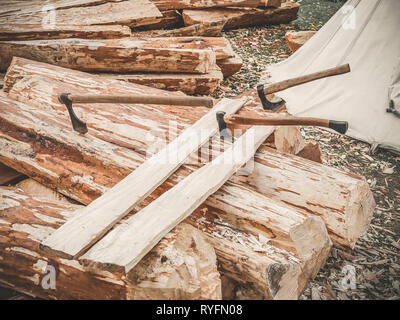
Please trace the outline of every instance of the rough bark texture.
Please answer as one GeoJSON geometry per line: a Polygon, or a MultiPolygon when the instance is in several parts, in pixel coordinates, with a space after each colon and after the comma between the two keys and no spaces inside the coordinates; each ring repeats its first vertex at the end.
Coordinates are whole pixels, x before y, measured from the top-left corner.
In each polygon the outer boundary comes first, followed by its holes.
{"type": "Polygon", "coordinates": [[[221,32],[226,22],[224,19],[220,21],[202,24],[198,24],[171,30],[159,30],[154,32],[154,35],[162,37],[186,36],[200,36],[217,37],[221,36],[221,32]]]}
{"type": "Polygon", "coordinates": [[[94,26],[62,26],[46,27],[41,24],[37,25],[27,24],[23,24],[17,25],[14,24],[10,25],[0,25],[0,41],[17,40],[31,40],[54,39],[76,38],[89,39],[101,39],[118,38],[129,37],[131,34],[131,29],[127,26],[114,25],[94,26]]]}
{"type": "Polygon", "coordinates": [[[301,31],[297,32],[292,31],[285,33],[285,38],[288,46],[292,52],[296,51],[308,41],[316,32],[317,31],[301,31]]]}
{"type": "Polygon", "coordinates": [[[238,7],[255,7],[259,5],[259,0],[188,0],[153,0],[153,3],[157,6],[159,10],[184,9],[190,8],[193,9],[201,9],[215,7],[227,7],[231,6],[238,7]]]}
{"type": "MultiPolygon", "coordinates": [[[[223,230],[218,234],[227,241],[220,241],[215,229],[205,230],[215,247],[220,264],[220,271],[233,278],[252,284],[265,297],[296,297],[308,277],[323,263],[328,245],[327,241],[314,241],[309,252],[314,251],[317,257],[311,257],[298,248],[305,247],[311,234],[324,234],[316,222],[310,229],[304,217],[318,215],[322,217],[337,245],[352,246],[355,240],[366,228],[373,209],[373,198],[365,181],[356,176],[287,155],[262,147],[257,153],[253,173],[248,176],[235,176],[192,215],[195,224],[202,229],[202,217],[208,227],[227,225],[228,230],[239,230],[242,242],[250,234],[256,237],[261,234],[270,246],[261,252],[231,241],[223,230]],[[308,229],[303,239],[293,230],[298,227],[308,229]],[[271,252],[281,251],[286,259],[275,257],[271,252]],[[293,255],[300,259],[297,264],[293,262],[293,255]],[[238,254],[232,261],[232,251],[238,254]],[[276,283],[280,283],[282,289],[277,289],[276,283]]],[[[56,100],[60,90],[110,93],[145,92],[168,93],[127,83],[122,83],[22,59],[16,59],[7,74],[6,85],[10,97],[28,103],[31,107],[3,99],[1,118],[4,124],[0,140],[2,146],[1,161],[17,167],[36,179],[75,199],[88,203],[119,181],[144,160],[144,154],[155,141],[145,139],[150,129],[154,137],[164,137],[168,130],[169,119],[179,123],[174,135],[199,118],[206,110],[202,108],[176,108],[164,106],[128,106],[112,105],[114,117],[108,112],[111,106],[75,107],[77,113],[84,116],[89,125],[89,134],[82,137],[71,131],[69,121],[64,109],[56,100]]],[[[151,195],[145,205],[201,165],[194,163],[185,165],[162,186],[151,195]]],[[[209,152],[220,150],[219,139],[213,143],[209,152]]],[[[244,107],[243,113],[255,112],[253,108],[244,107]]],[[[206,153],[201,158],[206,162],[206,153]]]]}
{"type": "Polygon", "coordinates": [[[59,2],[67,5],[57,7],[51,4],[43,4],[5,14],[0,15],[0,24],[45,24],[50,26],[57,25],[93,25],[116,24],[126,25],[132,27],[137,27],[157,22],[163,16],[157,8],[150,0],[127,0],[119,2],[110,2],[96,5],[84,6],[80,6],[83,2],[68,5],[67,1],[59,2]],[[54,15],[50,12],[55,9],[54,15]]]}
{"type": "Polygon", "coordinates": [[[211,95],[223,80],[223,73],[219,70],[212,70],[208,73],[204,74],[168,74],[152,73],[130,74],[113,74],[105,73],[100,75],[106,78],[127,81],[160,89],[163,89],[171,91],[180,91],[190,95],[211,95]]]}
{"type": "Polygon", "coordinates": [[[216,59],[214,51],[208,50],[142,47],[146,44],[141,41],[134,40],[128,39],[100,40],[68,39],[51,40],[15,41],[0,42],[0,70],[6,70],[14,56],[22,57],[74,69],[89,71],[126,72],[144,71],[149,72],[172,72],[195,73],[207,73],[215,64],[216,59]]]}
{"type": "Polygon", "coordinates": [[[183,20],[181,14],[178,10],[165,10],[167,11],[162,11],[162,17],[158,19],[151,23],[148,23],[144,26],[134,28],[134,30],[154,30],[166,28],[174,28],[183,26],[183,20]]]}
{"type": "Polygon", "coordinates": [[[292,2],[282,4],[280,8],[269,8],[265,9],[259,8],[224,8],[212,9],[196,10],[184,9],[182,15],[185,25],[190,25],[208,22],[215,22],[227,19],[224,29],[230,29],[258,25],[274,24],[289,23],[297,18],[297,13],[299,8],[299,4],[292,2]]]}
{"type": "Polygon", "coordinates": [[[171,232],[127,275],[84,268],[76,261],[64,259],[51,255],[39,249],[39,243],[71,217],[80,206],[51,199],[47,195],[35,196],[16,188],[0,187],[0,208],[0,283],[5,286],[30,295],[48,299],[221,299],[220,275],[216,269],[216,258],[214,250],[203,238],[200,232],[186,224],[181,224],[171,232]],[[42,282],[49,271],[45,269],[48,265],[54,267],[56,272],[56,289],[43,289],[42,282]]]}

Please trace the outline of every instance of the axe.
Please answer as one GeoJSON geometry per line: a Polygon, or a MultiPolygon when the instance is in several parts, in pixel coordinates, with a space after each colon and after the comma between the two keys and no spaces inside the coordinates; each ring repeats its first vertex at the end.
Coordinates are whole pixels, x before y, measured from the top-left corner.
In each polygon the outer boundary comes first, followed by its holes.
{"type": "Polygon", "coordinates": [[[293,126],[297,125],[308,126],[315,126],[329,128],[334,130],[339,133],[344,134],[348,131],[348,121],[340,121],[328,120],[316,118],[303,117],[283,116],[260,116],[258,117],[237,115],[225,116],[225,112],[219,111],[221,112],[217,112],[216,116],[221,137],[229,137],[230,135],[227,130],[227,124],[255,125],[260,125],[293,126]]]}
{"type": "Polygon", "coordinates": [[[280,101],[274,102],[267,99],[266,95],[287,89],[295,86],[313,81],[319,79],[333,76],[343,74],[350,72],[350,68],[349,64],[344,64],[344,65],[333,68],[310,74],[286,80],[268,85],[264,85],[262,84],[257,86],[257,92],[262,104],[264,110],[276,111],[279,108],[286,103],[282,98],[280,101]]]}
{"type": "Polygon", "coordinates": [[[59,97],[59,101],[65,105],[68,111],[71,121],[73,129],[79,133],[84,134],[88,132],[86,123],[79,119],[72,108],[72,103],[122,103],[133,104],[137,103],[142,104],[179,105],[180,106],[198,106],[213,107],[213,99],[206,97],[173,96],[143,95],[110,95],[104,94],[82,95],[78,95],[67,93],[62,93],[59,97]]]}

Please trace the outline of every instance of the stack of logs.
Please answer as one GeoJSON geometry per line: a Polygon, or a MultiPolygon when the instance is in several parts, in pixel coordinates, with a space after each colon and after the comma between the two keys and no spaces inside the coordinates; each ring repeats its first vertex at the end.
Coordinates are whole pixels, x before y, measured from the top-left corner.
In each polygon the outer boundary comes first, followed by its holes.
{"type": "Polygon", "coordinates": [[[224,78],[230,76],[239,71],[242,65],[242,60],[232,49],[228,40],[221,36],[221,30],[226,29],[261,24],[287,23],[296,19],[298,8],[297,3],[266,0],[231,0],[227,1],[213,0],[188,1],[178,0],[77,0],[73,1],[63,0],[51,1],[44,4],[37,0],[27,1],[6,1],[0,10],[0,72],[5,72],[11,61],[12,57],[17,56],[79,70],[100,73],[106,78],[123,80],[167,90],[180,91],[192,95],[209,95],[213,93],[224,78]]]}
{"type": "MultiPolygon", "coordinates": [[[[175,93],[21,58],[13,58],[4,80],[4,87],[0,94],[0,162],[32,178],[16,185],[0,188],[0,283],[15,290],[43,298],[104,299],[216,299],[227,298],[296,299],[325,262],[332,245],[351,250],[359,236],[367,230],[374,207],[374,198],[364,178],[270,148],[265,144],[256,152],[252,174],[234,176],[209,198],[189,217],[170,232],[128,274],[84,266],[75,260],[64,259],[42,250],[39,244],[73,215],[78,208],[93,201],[143,163],[149,150],[156,152],[157,139],[167,137],[168,142],[206,113],[208,108],[114,104],[76,105],[75,110],[90,127],[87,136],[72,131],[68,114],[58,100],[59,93],[155,94],[168,96],[175,93]],[[41,285],[48,266],[55,267],[58,285],[53,289],[41,285]],[[169,123],[176,124],[171,133],[169,123]]],[[[129,215],[141,209],[209,160],[209,153],[218,154],[223,148],[221,140],[214,136],[200,154],[196,153],[129,215]]],[[[298,152],[303,143],[298,135],[276,130],[270,143],[284,145],[287,150],[298,152]]],[[[257,104],[252,93],[246,93],[248,102],[238,114],[255,114],[257,104]]]]}

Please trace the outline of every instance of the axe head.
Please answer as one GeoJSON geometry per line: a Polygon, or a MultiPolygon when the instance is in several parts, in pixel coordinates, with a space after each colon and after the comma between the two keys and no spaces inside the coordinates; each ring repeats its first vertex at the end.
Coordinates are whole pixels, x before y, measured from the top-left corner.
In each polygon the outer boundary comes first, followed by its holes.
{"type": "Polygon", "coordinates": [[[72,107],[72,102],[69,97],[69,93],[62,93],[59,97],[58,99],[61,103],[65,105],[68,111],[71,121],[73,129],[78,132],[82,134],[87,134],[88,130],[86,123],[79,119],[75,113],[72,107]]]}
{"type": "Polygon", "coordinates": [[[285,100],[281,99],[280,100],[280,101],[275,102],[271,102],[266,96],[264,92],[264,85],[258,85],[257,88],[257,92],[261,102],[264,110],[275,111],[279,109],[280,107],[286,103],[285,100]]]}

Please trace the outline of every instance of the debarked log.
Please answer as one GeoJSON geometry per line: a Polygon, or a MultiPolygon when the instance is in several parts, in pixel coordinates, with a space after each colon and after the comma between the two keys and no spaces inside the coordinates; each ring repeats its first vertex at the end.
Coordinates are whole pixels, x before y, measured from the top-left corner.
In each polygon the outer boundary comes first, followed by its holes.
{"type": "MultiPolygon", "coordinates": [[[[2,161],[19,171],[42,180],[44,184],[57,188],[63,193],[84,203],[89,203],[105,190],[119,181],[143,161],[147,152],[155,147],[158,138],[161,144],[168,137],[168,141],[186,127],[199,119],[208,109],[199,108],[164,106],[106,105],[98,104],[95,108],[85,105],[77,105],[75,109],[89,125],[89,134],[82,137],[71,132],[69,120],[64,108],[58,101],[58,94],[67,88],[72,92],[101,93],[157,92],[164,94],[171,94],[155,89],[98,77],[22,59],[15,59],[13,65],[8,71],[5,81],[5,89],[9,92],[9,96],[24,103],[7,100],[1,110],[1,118],[15,126],[24,128],[7,132],[3,128],[2,133],[8,136],[7,140],[3,139],[2,161]],[[72,157],[71,152],[59,147],[54,147],[56,156],[48,156],[42,146],[45,140],[50,145],[71,145],[76,156],[72,157]],[[43,138],[41,143],[36,142],[35,134],[24,136],[22,132],[33,132],[39,132],[43,138]],[[173,137],[167,124],[171,121],[179,125],[173,129],[173,137]],[[63,154],[67,154],[69,163],[61,159],[63,154]],[[82,165],[82,158],[88,163],[86,170],[82,165]],[[108,112],[112,106],[113,116],[108,112]],[[147,139],[150,130],[152,139],[147,139]],[[24,118],[20,113],[31,116],[24,118]],[[16,112],[20,107],[24,112],[16,112]],[[52,125],[42,125],[43,121],[52,125]],[[68,173],[62,174],[67,167],[68,173]],[[19,161],[12,161],[18,156],[19,161]],[[112,170],[113,175],[106,174],[112,170]],[[52,137],[53,141],[46,137],[52,137]]],[[[322,217],[335,245],[353,248],[358,237],[366,231],[374,209],[374,198],[364,178],[294,156],[278,152],[262,146],[256,154],[253,172],[249,176],[234,177],[229,181],[237,181],[272,198],[295,207],[305,215],[322,217]]],[[[254,112],[254,103],[243,107],[239,113],[254,112]]],[[[220,140],[215,138],[211,144],[215,150],[220,149],[220,140]]],[[[184,170],[191,168],[185,165],[180,172],[184,170]]]]}
{"type": "Polygon", "coordinates": [[[137,27],[153,23],[162,17],[162,14],[152,2],[148,0],[128,0],[124,1],[107,1],[107,3],[98,3],[94,5],[85,6],[81,0],[82,6],[74,6],[70,1],[58,1],[60,5],[64,2],[64,6],[50,3],[38,4],[35,6],[27,6],[20,10],[16,10],[0,15],[0,24],[10,25],[11,24],[34,24],[38,25],[42,24],[51,26],[62,25],[121,25],[126,25],[132,27],[137,27]]]}
{"type": "Polygon", "coordinates": [[[99,75],[109,79],[121,80],[166,90],[173,91],[180,91],[189,95],[211,95],[223,80],[223,75],[221,71],[216,69],[204,74],[183,74],[161,73],[147,73],[117,74],[103,73],[99,75]]]}
{"type": "Polygon", "coordinates": [[[215,22],[227,19],[224,29],[230,29],[258,25],[263,25],[287,23],[296,19],[299,6],[299,4],[292,2],[286,2],[288,3],[283,3],[281,7],[277,8],[215,8],[199,10],[185,9],[183,10],[182,15],[185,25],[189,26],[190,25],[209,22],[215,22]]]}
{"type": "Polygon", "coordinates": [[[29,295],[47,299],[221,299],[221,290],[219,274],[216,268],[216,258],[214,250],[199,231],[187,224],[181,224],[172,231],[128,274],[111,273],[83,267],[78,261],[63,259],[49,254],[39,249],[39,243],[72,216],[81,206],[32,195],[18,188],[0,187],[0,284],[29,295]],[[53,283],[50,277],[53,273],[55,278],[53,283]]]}
{"type": "Polygon", "coordinates": [[[6,70],[14,56],[21,57],[65,67],[87,71],[128,72],[144,71],[151,72],[206,73],[214,67],[216,62],[215,53],[211,50],[146,47],[143,42],[127,39],[100,40],[80,39],[60,39],[54,40],[10,41],[0,41],[0,70],[6,70]]]}

